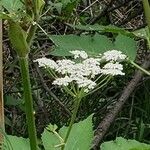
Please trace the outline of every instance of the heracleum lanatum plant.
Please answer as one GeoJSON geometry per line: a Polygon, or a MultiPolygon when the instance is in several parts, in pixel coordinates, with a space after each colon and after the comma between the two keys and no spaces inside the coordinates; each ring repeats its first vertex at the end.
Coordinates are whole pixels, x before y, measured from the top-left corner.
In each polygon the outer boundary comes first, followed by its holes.
{"type": "MultiPolygon", "coordinates": [[[[74,107],[69,127],[64,140],[64,143],[66,143],[70,133],[71,129],[76,117],[80,103],[83,97],[84,97],[96,91],[101,88],[105,85],[110,81],[112,76],[120,75],[124,75],[122,61],[124,61],[127,57],[126,55],[122,54],[122,52],[116,50],[112,50],[108,51],[101,55],[101,54],[97,57],[89,57],[87,53],[84,51],[75,50],[70,52],[74,57],[74,59],[63,59],[55,61],[51,59],[45,58],[45,57],[37,59],[33,62],[38,62],[39,66],[40,67],[44,67],[52,77],[54,80],[52,84],[56,86],[60,86],[66,93],[73,97],[74,101],[74,107]]],[[[62,145],[62,150],[65,148],[65,145],[62,145]]]]}

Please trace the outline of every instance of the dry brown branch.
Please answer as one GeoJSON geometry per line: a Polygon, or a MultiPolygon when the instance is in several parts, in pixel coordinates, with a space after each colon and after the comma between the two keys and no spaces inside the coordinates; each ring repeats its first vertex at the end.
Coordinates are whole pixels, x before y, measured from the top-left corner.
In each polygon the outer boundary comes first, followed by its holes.
{"type": "Polygon", "coordinates": [[[3,133],[2,132],[4,128],[4,113],[3,98],[3,68],[2,53],[2,20],[0,20],[0,143],[4,142],[3,141],[3,133]]]}
{"type": "Polygon", "coordinates": [[[49,95],[53,97],[54,99],[59,105],[67,114],[70,118],[71,114],[70,110],[59,100],[59,99],[48,87],[44,81],[44,79],[37,65],[36,64],[34,65],[39,76],[41,83],[43,86],[43,87],[45,90],[46,91],[50,94],[49,95]]]}
{"type": "MultiPolygon", "coordinates": [[[[133,78],[128,84],[123,91],[122,94],[112,109],[113,110],[111,110],[107,113],[105,117],[100,123],[97,128],[95,132],[95,135],[93,141],[92,148],[90,149],[95,150],[97,150],[104,136],[113,122],[114,122],[115,119],[121,110],[123,106],[131,94],[134,90],[141,79],[143,75],[143,71],[142,73],[139,69],[138,71],[136,71],[134,76],[133,77],[133,78]]],[[[146,69],[149,68],[150,64],[150,55],[148,55],[148,56],[142,66],[142,67],[146,69]]]]}

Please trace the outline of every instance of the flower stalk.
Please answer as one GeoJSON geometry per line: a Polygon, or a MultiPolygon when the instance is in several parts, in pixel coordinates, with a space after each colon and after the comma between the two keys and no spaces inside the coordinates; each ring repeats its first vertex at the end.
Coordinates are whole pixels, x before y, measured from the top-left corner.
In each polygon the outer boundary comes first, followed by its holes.
{"type": "Polygon", "coordinates": [[[149,76],[150,76],[150,72],[141,67],[137,64],[132,61],[130,61],[131,64],[140,70],[144,73],[148,75],[149,76]]]}
{"type": "Polygon", "coordinates": [[[26,118],[28,127],[28,131],[29,135],[30,143],[31,150],[37,150],[38,148],[37,144],[36,131],[34,115],[33,104],[31,89],[30,79],[29,72],[28,55],[25,57],[19,57],[19,60],[21,72],[23,87],[25,103],[26,114],[26,118]]]}
{"type": "MultiPolygon", "coordinates": [[[[78,110],[80,105],[81,97],[76,97],[74,105],[74,109],[72,114],[70,123],[65,137],[64,141],[65,145],[69,137],[71,130],[76,118],[78,110]]],[[[64,144],[61,149],[62,150],[64,150],[65,146],[64,144]]]]}

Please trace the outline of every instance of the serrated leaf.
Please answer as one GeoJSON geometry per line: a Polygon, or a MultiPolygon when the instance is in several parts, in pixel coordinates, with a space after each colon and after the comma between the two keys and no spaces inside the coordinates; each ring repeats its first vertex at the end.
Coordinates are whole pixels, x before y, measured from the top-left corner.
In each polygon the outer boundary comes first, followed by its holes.
{"type": "Polygon", "coordinates": [[[136,36],[142,38],[147,39],[149,30],[148,31],[148,27],[144,27],[146,28],[142,28],[138,30],[133,31],[132,33],[136,36]]]}
{"type": "Polygon", "coordinates": [[[127,140],[121,137],[117,137],[115,141],[104,142],[101,146],[100,145],[101,150],[150,150],[150,145],[138,142],[139,141],[133,140],[127,140]]]}
{"type": "Polygon", "coordinates": [[[21,0],[1,0],[0,3],[0,5],[4,7],[6,9],[8,9],[6,10],[10,13],[16,13],[20,8],[21,10],[23,6],[23,2],[22,4],[21,0]]]}
{"type": "Polygon", "coordinates": [[[55,146],[60,144],[59,138],[53,133],[48,131],[46,128],[42,134],[42,140],[45,150],[60,150],[60,147],[56,148],[55,146]]]}
{"type": "Polygon", "coordinates": [[[61,14],[62,8],[63,4],[62,6],[62,3],[55,3],[54,5],[59,14],[61,14]]]}
{"type": "MultiPolygon", "coordinates": [[[[92,143],[93,133],[92,118],[93,114],[86,119],[77,123],[73,124],[72,129],[66,144],[65,149],[66,150],[88,150],[90,149],[91,141],[92,143]]],[[[59,131],[58,136],[52,132],[49,132],[49,131],[45,129],[43,134],[42,135],[42,139],[45,150],[60,150],[61,148],[62,147],[57,147],[56,149],[56,146],[61,145],[60,139],[58,137],[59,134],[59,136],[64,139],[68,129],[68,127],[62,127],[59,131]]]]}
{"type": "Polygon", "coordinates": [[[97,55],[113,48],[114,46],[113,44],[106,36],[102,35],[98,35],[92,36],[94,37],[84,35],[80,36],[72,35],[53,35],[48,37],[50,37],[50,38],[54,43],[56,45],[55,50],[50,54],[57,56],[71,56],[71,53],[68,51],[77,50],[83,50],[87,52],[89,56],[90,55],[97,55]]]}
{"type": "MultiPolygon", "coordinates": [[[[94,115],[89,116],[87,119],[86,119],[77,123],[74,124],[71,131],[65,147],[65,150],[89,150],[91,145],[92,139],[94,135],[93,133],[92,116],[94,115]]],[[[59,132],[64,138],[67,132],[68,128],[68,127],[62,127],[59,132]]]]}
{"type": "Polygon", "coordinates": [[[130,59],[134,61],[136,56],[136,41],[133,39],[129,37],[119,34],[116,38],[114,45],[115,43],[115,49],[119,50],[126,54],[130,59]]]}
{"type": "Polygon", "coordinates": [[[123,28],[120,28],[116,26],[112,25],[105,26],[97,24],[91,25],[75,25],[67,24],[73,28],[80,29],[78,30],[93,31],[108,32],[114,33],[121,34],[132,37],[134,37],[133,33],[132,33],[128,31],[123,28]]]}
{"type": "Polygon", "coordinates": [[[30,150],[30,146],[29,139],[27,139],[20,137],[8,135],[6,135],[5,138],[3,146],[3,150],[30,150]]]}
{"type": "Polygon", "coordinates": [[[149,46],[150,48],[150,35],[148,27],[146,26],[147,27],[137,30],[136,29],[133,33],[134,35],[140,38],[146,39],[149,46]]]}

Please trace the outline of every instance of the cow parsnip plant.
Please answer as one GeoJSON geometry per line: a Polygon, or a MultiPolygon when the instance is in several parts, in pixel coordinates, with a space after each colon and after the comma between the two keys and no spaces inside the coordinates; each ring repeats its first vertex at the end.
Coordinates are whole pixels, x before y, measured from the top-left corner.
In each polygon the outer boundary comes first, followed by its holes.
{"type": "MultiPolygon", "coordinates": [[[[81,100],[87,95],[92,93],[100,89],[105,85],[106,85],[111,78],[113,76],[120,75],[124,75],[122,61],[124,61],[127,57],[126,55],[122,54],[122,52],[115,50],[108,51],[103,54],[99,54],[99,56],[95,57],[89,57],[87,53],[84,51],[75,50],[70,52],[74,57],[74,61],[69,59],[65,59],[54,61],[52,59],[42,58],[35,60],[35,62],[38,62],[40,67],[44,67],[50,74],[54,79],[53,83],[51,84],[60,86],[65,92],[71,96],[72,96],[74,103],[74,108],[69,126],[66,134],[64,139],[64,143],[67,143],[69,136],[79,108],[81,100]]],[[[61,149],[64,150],[65,148],[65,144],[63,144],[61,149]]],[[[79,149],[81,149],[80,146],[79,149]]]]}
{"type": "MultiPolygon", "coordinates": [[[[120,33],[116,39],[115,43],[110,42],[106,36],[98,35],[92,38],[89,36],[82,36],[68,35],[71,37],[65,36],[55,36],[50,35],[49,37],[56,45],[53,55],[66,56],[74,56],[73,60],[65,59],[55,61],[45,58],[40,58],[34,61],[38,62],[40,67],[44,67],[54,79],[53,84],[55,86],[59,86],[73,98],[74,102],[74,108],[69,127],[63,127],[56,133],[57,126],[51,124],[47,127],[42,135],[42,141],[45,148],[47,150],[55,149],[68,150],[74,149],[89,150],[93,135],[92,126],[92,116],[90,116],[85,120],[75,124],[74,123],[81,100],[86,96],[96,91],[101,88],[111,80],[111,77],[117,75],[124,75],[122,61],[126,61],[131,63],[138,68],[149,75],[150,73],[133,62],[134,60],[136,50],[135,47],[134,39],[127,37],[130,33],[125,34],[122,30],[117,29],[116,33],[120,33]],[[84,139],[88,139],[86,143],[82,142],[84,139]],[[71,38],[72,42],[66,42],[71,38]],[[131,52],[129,45],[133,48],[131,52]],[[101,53],[101,55],[96,55],[97,53],[101,53]],[[102,44],[98,45],[100,41],[102,44]]],[[[35,33],[38,25],[44,4],[44,0],[36,0],[32,1],[24,0],[1,0],[0,4],[7,10],[0,13],[0,18],[8,20],[8,27],[9,38],[13,47],[17,53],[20,64],[24,92],[24,96],[26,111],[26,117],[28,128],[29,140],[23,138],[5,135],[4,143],[1,147],[5,150],[13,149],[18,150],[22,149],[25,150],[35,150],[39,149],[37,142],[36,131],[33,112],[32,92],[31,90],[29,70],[28,60],[28,56],[30,52],[30,47],[34,38],[35,33]]],[[[143,0],[145,14],[150,13],[150,8],[147,0],[143,0]]],[[[125,140],[123,145],[116,145],[120,149],[127,146],[125,140]]],[[[138,149],[139,147],[132,146],[127,149],[131,150],[138,149]]],[[[148,22],[148,27],[150,30],[150,23],[148,15],[146,15],[148,22]]],[[[147,150],[150,147],[145,147],[142,143],[142,148],[147,150]]],[[[111,28],[106,30],[112,30],[112,26],[111,28]]],[[[77,2],[73,0],[72,2],[77,2]]]]}

